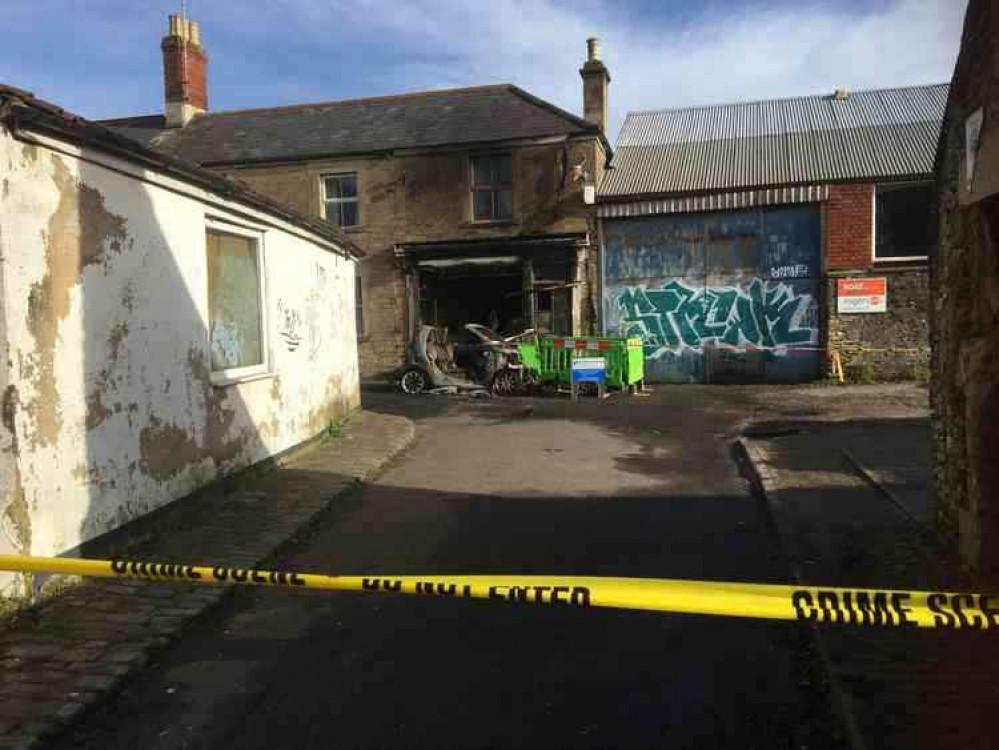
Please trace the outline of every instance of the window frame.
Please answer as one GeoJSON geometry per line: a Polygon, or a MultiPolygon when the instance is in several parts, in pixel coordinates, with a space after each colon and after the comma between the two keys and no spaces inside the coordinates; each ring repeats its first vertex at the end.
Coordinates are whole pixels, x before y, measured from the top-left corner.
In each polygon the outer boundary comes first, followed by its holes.
{"type": "Polygon", "coordinates": [[[222,220],[206,217],[204,229],[204,256],[206,264],[205,291],[206,310],[205,308],[206,336],[210,382],[216,386],[223,386],[273,376],[270,344],[266,273],[265,230],[252,228],[222,220]],[[212,364],[212,328],[210,291],[208,287],[208,244],[207,237],[209,232],[248,238],[255,244],[258,275],[258,308],[260,316],[260,336],[261,362],[258,364],[215,370],[212,364]]]}
{"type": "Polygon", "coordinates": [[[322,199],[323,219],[341,231],[351,231],[362,227],[363,219],[361,208],[361,183],[359,173],[355,171],[346,171],[322,173],[320,177],[320,187],[322,199]],[[353,177],[355,181],[356,195],[352,198],[330,198],[327,193],[327,179],[353,177]],[[351,203],[355,204],[356,223],[346,226],[335,224],[330,221],[328,209],[331,202],[340,204],[351,203]]]}
{"type": "Polygon", "coordinates": [[[495,224],[512,222],[515,214],[514,177],[514,156],[512,151],[492,151],[470,153],[467,161],[470,222],[476,224],[495,224]],[[479,185],[476,181],[475,160],[486,158],[499,158],[506,157],[510,159],[510,183],[491,183],[479,185]],[[492,206],[494,215],[490,218],[477,218],[475,208],[475,198],[477,190],[488,190],[493,194],[492,206]],[[498,191],[503,189],[508,189],[510,194],[510,215],[505,217],[495,217],[495,211],[496,201],[495,196],[498,191]]]}
{"type": "Polygon", "coordinates": [[[929,261],[929,255],[899,256],[881,256],[877,255],[878,243],[878,200],[879,190],[884,189],[890,190],[918,187],[929,187],[933,189],[933,180],[908,180],[910,181],[874,183],[872,193],[872,240],[871,257],[874,264],[887,263],[885,264],[912,263],[924,263],[929,261]]]}

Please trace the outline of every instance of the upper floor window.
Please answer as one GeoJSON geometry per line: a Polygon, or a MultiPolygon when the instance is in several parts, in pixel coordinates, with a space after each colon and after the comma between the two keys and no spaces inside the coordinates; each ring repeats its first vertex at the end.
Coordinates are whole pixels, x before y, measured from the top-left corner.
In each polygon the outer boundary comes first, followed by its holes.
{"type": "Polygon", "coordinates": [[[223,230],[212,227],[206,230],[208,289],[209,342],[213,377],[237,378],[266,372],[266,353],[261,238],[258,234],[227,228],[223,230]]]}
{"type": "Polygon", "coordinates": [[[323,180],[324,188],[325,215],[327,220],[335,226],[341,228],[354,227],[360,225],[360,216],[356,173],[345,173],[325,176],[323,180]]]}
{"type": "Polygon", "coordinates": [[[473,221],[493,221],[512,219],[512,157],[508,154],[475,155],[471,159],[471,181],[473,216],[473,221]]]}
{"type": "Polygon", "coordinates": [[[892,185],[880,185],[876,187],[875,224],[875,260],[899,260],[928,258],[937,243],[937,225],[935,220],[934,193],[932,182],[892,185]]]}

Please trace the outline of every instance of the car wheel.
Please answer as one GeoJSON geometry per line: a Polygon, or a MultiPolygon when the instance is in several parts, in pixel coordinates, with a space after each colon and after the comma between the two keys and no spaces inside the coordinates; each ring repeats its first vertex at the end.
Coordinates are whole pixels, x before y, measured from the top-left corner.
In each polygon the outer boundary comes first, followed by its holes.
{"type": "Polygon", "coordinates": [[[414,395],[421,393],[427,389],[429,381],[427,375],[423,370],[416,368],[409,368],[403,372],[399,380],[399,387],[405,394],[414,395]]]}

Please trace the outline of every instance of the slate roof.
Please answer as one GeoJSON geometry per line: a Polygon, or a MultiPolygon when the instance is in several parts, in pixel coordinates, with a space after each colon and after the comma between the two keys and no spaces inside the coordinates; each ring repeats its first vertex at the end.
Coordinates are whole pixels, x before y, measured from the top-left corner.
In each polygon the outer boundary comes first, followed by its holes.
{"type": "Polygon", "coordinates": [[[345,235],[327,222],[300,213],[256,192],[243,183],[210,171],[188,161],[149,148],[119,132],[66,111],[23,90],[0,84],[0,122],[7,126],[15,136],[20,129],[44,132],[70,142],[95,148],[194,185],[231,200],[239,202],[285,221],[336,245],[343,254],[357,258],[363,257],[365,253],[345,235]]]}
{"type": "Polygon", "coordinates": [[[102,121],[105,125],[158,149],[210,166],[318,158],[329,156],[513,140],[517,139],[584,134],[601,135],[597,126],[511,85],[495,85],[371,98],[225,112],[210,112],[196,117],[185,127],[165,131],[162,116],[153,116],[102,121]]]}
{"type": "Polygon", "coordinates": [[[843,100],[827,95],[629,113],[618,139],[612,168],[606,172],[598,193],[601,199],[690,193],[867,179],[900,179],[931,174],[949,88],[947,83],[932,85],[852,92],[843,100]]]}

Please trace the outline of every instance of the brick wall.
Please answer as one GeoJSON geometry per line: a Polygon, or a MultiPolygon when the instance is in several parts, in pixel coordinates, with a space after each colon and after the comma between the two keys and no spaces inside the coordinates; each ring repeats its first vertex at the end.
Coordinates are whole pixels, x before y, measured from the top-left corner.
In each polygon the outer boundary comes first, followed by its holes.
{"type": "Polygon", "coordinates": [[[825,246],[826,269],[832,270],[868,268],[872,264],[873,248],[873,210],[874,184],[845,184],[831,186],[829,199],[824,208],[825,246]]]}
{"type": "Polygon", "coordinates": [[[165,99],[169,102],[183,102],[204,110],[208,109],[207,81],[206,77],[207,63],[207,56],[203,47],[176,36],[169,36],[164,38],[161,45],[163,56],[165,99]]]}

